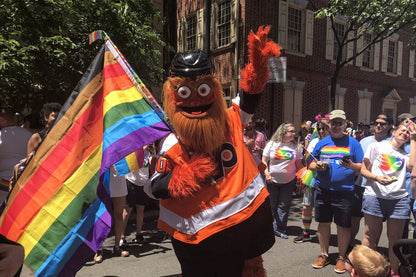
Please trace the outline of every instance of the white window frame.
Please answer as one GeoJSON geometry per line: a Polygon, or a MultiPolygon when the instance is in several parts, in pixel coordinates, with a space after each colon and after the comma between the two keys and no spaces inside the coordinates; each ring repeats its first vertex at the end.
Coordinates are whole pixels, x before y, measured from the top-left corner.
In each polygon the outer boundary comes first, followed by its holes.
{"type": "MultiPolygon", "coordinates": [[[[335,36],[334,31],[332,28],[331,22],[330,18],[327,18],[327,22],[326,43],[326,59],[335,62],[334,56],[335,40],[335,36]]],[[[353,56],[354,47],[354,43],[350,41],[344,48],[345,53],[343,55],[343,61],[348,59],[353,56]]],[[[339,18],[334,18],[335,23],[344,25],[346,28],[346,21],[339,18]]],[[[347,39],[349,40],[353,38],[353,34],[350,32],[347,39]]],[[[353,63],[352,59],[348,64],[353,64],[353,63]]]]}
{"type": "Polygon", "coordinates": [[[279,15],[278,38],[278,43],[287,53],[301,55],[313,55],[313,41],[314,11],[309,10],[302,6],[291,1],[283,2],[285,1],[279,1],[279,15]],[[289,32],[289,8],[292,8],[301,11],[301,38],[300,45],[301,43],[300,51],[293,49],[289,49],[288,38],[289,32]]]}
{"type": "Polygon", "coordinates": [[[390,37],[383,40],[382,57],[381,67],[381,71],[390,76],[401,76],[402,74],[402,66],[403,46],[403,42],[398,40],[398,38],[397,38],[390,37]],[[394,68],[393,67],[393,72],[388,72],[388,60],[389,42],[391,42],[395,43],[395,51],[393,64],[394,68]]]}
{"type": "Polygon", "coordinates": [[[237,0],[223,0],[212,3],[211,10],[211,38],[210,40],[211,44],[210,46],[212,51],[225,48],[230,46],[236,42],[237,32],[237,28],[238,28],[237,24],[238,2],[237,0]],[[220,46],[219,45],[218,19],[219,5],[227,1],[231,2],[230,3],[230,43],[220,46]]]}
{"type": "Polygon", "coordinates": [[[186,17],[180,18],[177,22],[177,52],[183,52],[188,50],[187,39],[187,19],[196,15],[196,49],[188,49],[191,50],[204,50],[205,25],[205,21],[204,18],[205,14],[204,9],[200,9],[195,12],[190,14],[186,17]]]}

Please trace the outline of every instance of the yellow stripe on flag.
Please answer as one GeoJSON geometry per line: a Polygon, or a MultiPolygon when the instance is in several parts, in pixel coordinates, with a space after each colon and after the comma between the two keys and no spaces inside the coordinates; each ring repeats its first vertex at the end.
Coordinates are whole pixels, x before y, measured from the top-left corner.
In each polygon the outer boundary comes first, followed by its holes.
{"type": "Polygon", "coordinates": [[[118,90],[110,92],[105,98],[104,101],[103,113],[106,114],[108,110],[120,104],[133,102],[136,101],[141,100],[143,97],[136,87],[132,86],[133,87],[123,90],[118,90]]]}
{"type": "Polygon", "coordinates": [[[40,240],[44,234],[72,201],[76,198],[79,193],[97,172],[90,171],[93,168],[100,168],[102,155],[102,144],[100,144],[74,173],[71,177],[66,180],[61,187],[40,211],[17,242],[25,246],[25,256],[26,258],[33,248],[40,240]]]}

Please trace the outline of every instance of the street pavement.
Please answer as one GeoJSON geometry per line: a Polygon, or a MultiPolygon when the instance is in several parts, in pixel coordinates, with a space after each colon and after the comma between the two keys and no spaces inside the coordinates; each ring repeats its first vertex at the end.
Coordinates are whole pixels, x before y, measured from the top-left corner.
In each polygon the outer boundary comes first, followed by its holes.
{"type": "MultiPolygon", "coordinates": [[[[180,266],[176,258],[169,238],[162,232],[156,229],[156,219],[157,215],[154,211],[146,212],[145,222],[143,227],[145,237],[149,239],[150,243],[142,245],[130,244],[130,256],[126,258],[112,256],[112,247],[114,244],[114,237],[112,232],[103,245],[103,253],[104,261],[100,264],[94,264],[94,261],[87,262],[85,266],[78,272],[77,276],[85,277],[89,276],[124,277],[140,276],[147,277],[176,277],[180,276],[180,266]]],[[[293,242],[293,238],[300,234],[301,230],[301,220],[302,198],[296,195],[293,200],[288,223],[288,231],[289,239],[276,238],[276,242],[272,248],[263,255],[264,265],[267,271],[269,277],[286,276],[309,276],[313,277],[338,276],[347,276],[347,273],[341,274],[335,273],[334,269],[335,261],[338,252],[336,245],[337,241],[335,224],[331,226],[331,236],[329,254],[333,261],[331,264],[321,269],[314,269],[311,265],[320,253],[319,243],[315,233],[317,226],[316,222],[312,222],[311,229],[314,233],[312,241],[298,244],[293,242]]],[[[380,241],[378,250],[387,256],[387,250],[388,244],[385,232],[385,224],[380,241]]],[[[134,238],[135,234],[133,224],[129,224],[126,234],[129,242],[134,238]]],[[[34,276],[27,267],[24,267],[21,276],[23,277],[34,276]]],[[[359,244],[363,234],[363,219],[360,230],[357,236],[357,244],[359,244]]]]}

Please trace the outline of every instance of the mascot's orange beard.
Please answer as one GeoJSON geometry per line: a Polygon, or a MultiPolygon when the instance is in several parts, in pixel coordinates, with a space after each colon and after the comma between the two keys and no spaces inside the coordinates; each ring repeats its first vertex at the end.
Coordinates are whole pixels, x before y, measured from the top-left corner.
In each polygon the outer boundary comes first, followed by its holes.
{"type": "Polygon", "coordinates": [[[164,108],[182,144],[190,148],[196,153],[206,153],[214,158],[221,149],[222,145],[226,140],[227,134],[230,129],[229,119],[226,112],[226,105],[222,95],[222,91],[221,86],[217,80],[211,79],[211,82],[215,83],[210,92],[215,94],[215,99],[205,117],[201,117],[195,118],[186,116],[180,107],[176,106],[174,96],[176,93],[174,88],[172,86],[171,79],[180,79],[177,77],[175,78],[170,78],[165,84],[163,89],[164,97],[164,108]]]}

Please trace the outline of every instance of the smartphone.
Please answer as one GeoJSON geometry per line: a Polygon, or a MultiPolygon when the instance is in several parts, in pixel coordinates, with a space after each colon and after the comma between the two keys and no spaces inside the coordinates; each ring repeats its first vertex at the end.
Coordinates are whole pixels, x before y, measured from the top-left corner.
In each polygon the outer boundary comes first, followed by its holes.
{"type": "Polygon", "coordinates": [[[415,124],[413,121],[407,118],[408,119],[405,119],[403,123],[406,128],[408,128],[412,125],[415,124]]]}
{"type": "Polygon", "coordinates": [[[348,163],[350,162],[351,156],[347,155],[345,156],[343,156],[342,159],[343,162],[348,163]]]}

